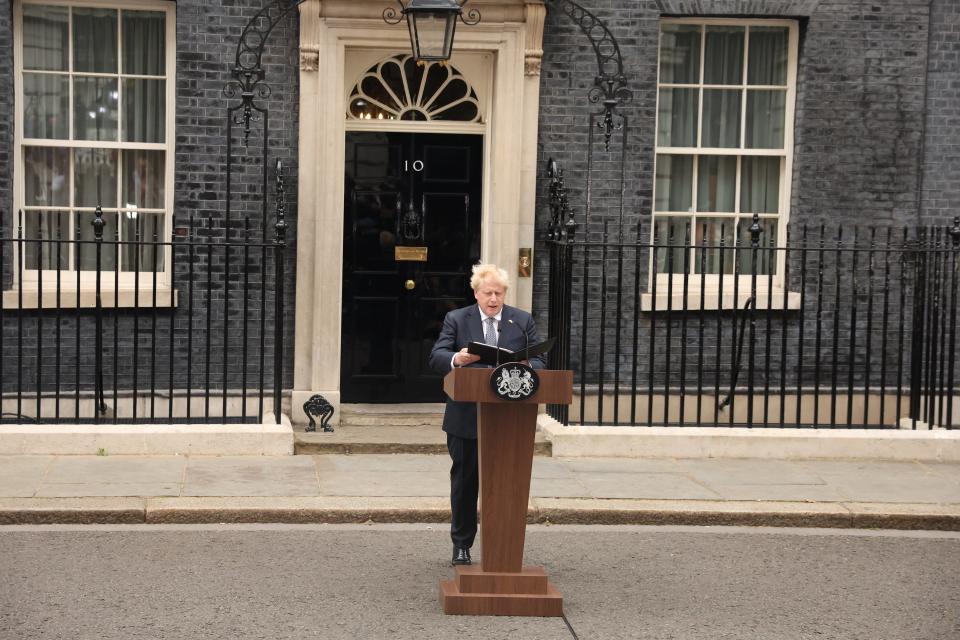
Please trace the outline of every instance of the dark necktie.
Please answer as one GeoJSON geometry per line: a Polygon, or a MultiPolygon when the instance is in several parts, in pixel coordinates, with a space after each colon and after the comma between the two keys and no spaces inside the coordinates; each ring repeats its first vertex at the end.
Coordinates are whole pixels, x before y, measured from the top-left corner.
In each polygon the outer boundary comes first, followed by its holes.
{"type": "Polygon", "coordinates": [[[497,338],[496,331],[494,327],[494,317],[488,317],[484,319],[485,326],[484,333],[484,340],[487,345],[497,345],[497,338]]]}

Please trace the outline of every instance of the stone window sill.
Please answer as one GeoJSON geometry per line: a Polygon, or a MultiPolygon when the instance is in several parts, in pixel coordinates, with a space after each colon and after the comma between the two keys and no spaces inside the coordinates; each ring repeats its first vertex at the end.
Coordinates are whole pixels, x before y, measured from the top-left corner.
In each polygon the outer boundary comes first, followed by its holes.
{"type": "MultiPolygon", "coordinates": [[[[686,297],[686,307],[684,307],[684,297],[682,291],[676,291],[670,295],[657,293],[654,307],[654,296],[648,292],[641,295],[641,312],[665,313],[669,308],[671,312],[696,311],[714,311],[718,310],[729,311],[735,309],[742,310],[750,296],[750,292],[739,291],[735,300],[732,292],[724,292],[722,296],[717,291],[707,291],[702,294],[699,290],[690,290],[686,297]]],[[[801,296],[799,292],[790,291],[785,293],[782,289],[774,289],[771,291],[757,290],[756,310],[785,311],[801,309],[801,296]]]]}
{"type": "MultiPolygon", "coordinates": [[[[75,288],[61,289],[58,303],[56,290],[45,287],[42,291],[29,283],[24,285],[22,292],[22,303],[20,298],[21,294],[18,289],[3,290],[3,312],[15,312],[19,309],[32,310],[39,309],[42,301],[42,308],[54,310],[58,308],[65,310],[81,308],[87,309],[96,307],[96,288],[81,287],[79,291],[79,306],[77,300],[78,296],[75,288]]],[[[140,286],[138,296],[134,288],[126,288],[121,286],[118,290],[102,288],[100,294],[102,308],[154,308],[153,288],[140,286]]],[[[169,287],[160,285],[156,289],[156,308],[169,308],[177,306],[177,292],[169,287]]]]}

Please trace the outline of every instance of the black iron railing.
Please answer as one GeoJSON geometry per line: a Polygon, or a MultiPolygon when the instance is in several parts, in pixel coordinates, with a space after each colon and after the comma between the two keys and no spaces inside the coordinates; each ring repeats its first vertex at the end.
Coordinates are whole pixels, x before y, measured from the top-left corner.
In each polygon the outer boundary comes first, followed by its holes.
{"type": "Polygon", "coordinates": [[[3,423],[210,423],[280,421],[284,339],[284,256],[286,249],[282,172],[277,164],[277,215],[272,242],[262,237],[261,225],[246,218],[240,228],[216,228],[214,220],[196,221],[192,215],[169,220],[169,234],[163,222],[142,226],[132,214],[129,227],[136,231],[122,238],[115,223],[107,234],[106,216],[98,209],[93,220],[93,238],[77,225],[70,237],[60,237],[66,228],[58,224],[47,238],[41,225],[26,224],[22,211],[15,219],[13,237],[0,237],[0,265],[5,265],[7,280],[0,303],[0,398],[3,423]]]}
{"type": "Polygon", "coordinates": [[[853,229],[793,226],[779,238],[763,233],[774,228],[757,216],[726,228],[720,222],[692,227],[683,221],[661,225],[629,242],[604,236],[596,241],[578,240],[564,200],[551,193],[553,213],[548,242],[550,252],[549,327],[561,344],[551,355],[550,367],[575,370],[575,401],[571,407],[549,406],[549,414],[566,424],[652,425],[952,428],[960,400],[956,390],[958,261],[960,257],[960,220],[951,228],[891,229],[853,229]]]}

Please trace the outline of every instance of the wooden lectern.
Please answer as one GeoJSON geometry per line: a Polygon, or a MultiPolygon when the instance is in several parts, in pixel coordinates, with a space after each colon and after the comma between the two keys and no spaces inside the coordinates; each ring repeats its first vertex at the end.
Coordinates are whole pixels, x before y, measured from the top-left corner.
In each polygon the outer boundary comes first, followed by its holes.
{"type": "Polygon", "coordinates": [[[444,390],[451,399],[478,403],[478,452],[479,460],[481,565],[455,566],[455,579],[440,582],[440,595],[444,613],[466,615],[562,616],[562,596],[548,580],[543,568],[522,565],[538,404],[569,404],[572,400],[572,371],[538,370],[540,384],[536,392],[527,399],[513,401],[500,399],[492,390],[490,380],[493,368],[456,368],[444,377],[444,390]]]}

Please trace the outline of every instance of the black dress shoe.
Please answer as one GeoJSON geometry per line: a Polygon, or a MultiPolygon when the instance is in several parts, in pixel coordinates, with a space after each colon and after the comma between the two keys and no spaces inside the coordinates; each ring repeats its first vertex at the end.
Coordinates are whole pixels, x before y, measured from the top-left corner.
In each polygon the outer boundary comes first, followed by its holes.
{"type": "Polygon", "coordinates": [[[454,547],[453,550],[452,565],[470,565],[472,562],[469,549],[467,548],[454,547]]]}

